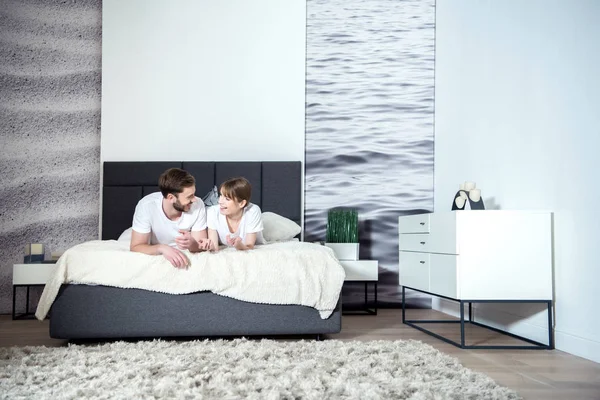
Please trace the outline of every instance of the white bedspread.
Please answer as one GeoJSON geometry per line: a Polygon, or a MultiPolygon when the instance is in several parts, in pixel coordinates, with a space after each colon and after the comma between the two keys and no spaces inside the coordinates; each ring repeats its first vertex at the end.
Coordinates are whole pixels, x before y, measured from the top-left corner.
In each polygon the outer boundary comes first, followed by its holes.
{"type": "Polygon", "coordinates": [[[230,248],[214,253],[185,253],[192,262],[188,269],[176,269],[162,256],[151,256],[129,251],[129,243],[96,240],[77,245],[66,251],[57,263],[55,272],[46,285],[37,308],[36,317],[41,320],[45,319],[62,283],[96,284],[124,288],[135,288],[173,294],[184,294],[201,291],[207,291],[247,302],[273,304],[293,304],[313,307],[319,311],[322,319],[328,318],[336,306],[345,276],[344,269],[328,247],[304,242],[287,242],[258,246],[252,251],[238,251],[230,248]]]}

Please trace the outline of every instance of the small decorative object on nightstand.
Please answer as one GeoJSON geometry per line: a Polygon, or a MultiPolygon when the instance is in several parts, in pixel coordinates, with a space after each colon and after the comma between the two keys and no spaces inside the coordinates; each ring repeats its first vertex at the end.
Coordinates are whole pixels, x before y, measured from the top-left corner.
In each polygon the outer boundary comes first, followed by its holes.
{"type": "Polygon", "coordinates": [[[30,288],[32,286],[44,286],[54,271],[55,265],[54,263],[36,263],[32,264],[13,264],[13,292],[12,315],[12,319],[23,318],[34,314],[29,312],[30,288]],[[18,287],[26,287],[27,291],[26,296],[26,302],[25,313],[18,315],[16,313],[16,292],[18,287]]]}
{"type": "Polygon", "coordinates": [[[27,244],[25,247],[24,263],[41,263],[44,259],[44,254],[45,252],[43,244],[27,244]]]}
{"type": "Polygon", "coordinates": [[[358,214],[356,210],[350,209],[333,209],[328,212],[328,218],[326,232],[326,241],[325,245],[333,250],[339,260],[358,260],[359,256],[358,229],[358,214]]]}

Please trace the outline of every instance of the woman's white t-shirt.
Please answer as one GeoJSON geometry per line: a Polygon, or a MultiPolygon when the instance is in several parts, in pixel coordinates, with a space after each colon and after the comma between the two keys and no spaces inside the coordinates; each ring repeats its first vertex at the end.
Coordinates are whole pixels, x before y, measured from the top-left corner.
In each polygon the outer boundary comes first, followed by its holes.
{"type": "Polygon", "coordinates": [[[230,233],[225,214],[221,214],[220,210],[218,205],[209,207],[207,211],[207,220],[208,228],[217,231],[220,244],[227,244],[227,234],[231,237],[240,237],[245,244],[245,235],[252,233],[256,233],[256,239],[255,244],[264,244],[265,242],[262,232],[263,228],[262,215],[260,208],[252,203],[248,203],[248,205],[244,208],[242,218],[236,233],[230,233]]]}
{"type": "Polygon", "coordinates": [[[141,199],[138,203],[135,210],[132,227],[136,232],[143,233],[152,233],[151,236],[150,244],[166,244],[170,246],[176,246],[175,239],[180,234],[179,230],[200,231],[206,229],[206,210],[203,201],[197,197],[189,211],[183,212],[180,218],[174,221],[169,219],[165,214],[162,207],[163,196],[161,192],[157,192],[148,195],[141,199]]]}

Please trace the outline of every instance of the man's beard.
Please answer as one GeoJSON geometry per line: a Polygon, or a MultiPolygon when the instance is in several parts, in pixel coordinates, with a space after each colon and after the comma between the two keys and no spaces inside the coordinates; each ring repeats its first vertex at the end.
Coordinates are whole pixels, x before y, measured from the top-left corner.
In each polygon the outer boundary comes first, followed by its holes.
{"type": "Polygon", "coordinates": [[[176,200],[176,201],[177,202],[173,203],[173,207],[176,211],[181,212],[186,212],[185,206],[182,205],[179,201],[180,200],[176,200]]]}

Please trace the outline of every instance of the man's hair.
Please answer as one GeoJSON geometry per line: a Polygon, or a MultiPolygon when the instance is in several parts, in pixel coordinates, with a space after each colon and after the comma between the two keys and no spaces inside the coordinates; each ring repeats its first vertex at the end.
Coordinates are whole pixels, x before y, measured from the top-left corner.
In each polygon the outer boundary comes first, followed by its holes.
{"type": "Polygon", "coordinates": [[[248,180],[243,177],[238,177],[234,178],[230,178],[221,184],[219,189],[221,194],[229,198],[235,199],[236,201],[240,202],[245,199],[248,204],[251,197],[251,185],[248,180]]]}
{"type": "Polygon", "coordinates": [[[165,199],[169,193],[176,195],[183,192],[184,188],[190,187],[195,185],[195,178],[187,171],[177,168],[170,168],[160,175],[158,183],[161,193],[165,199]]]}

